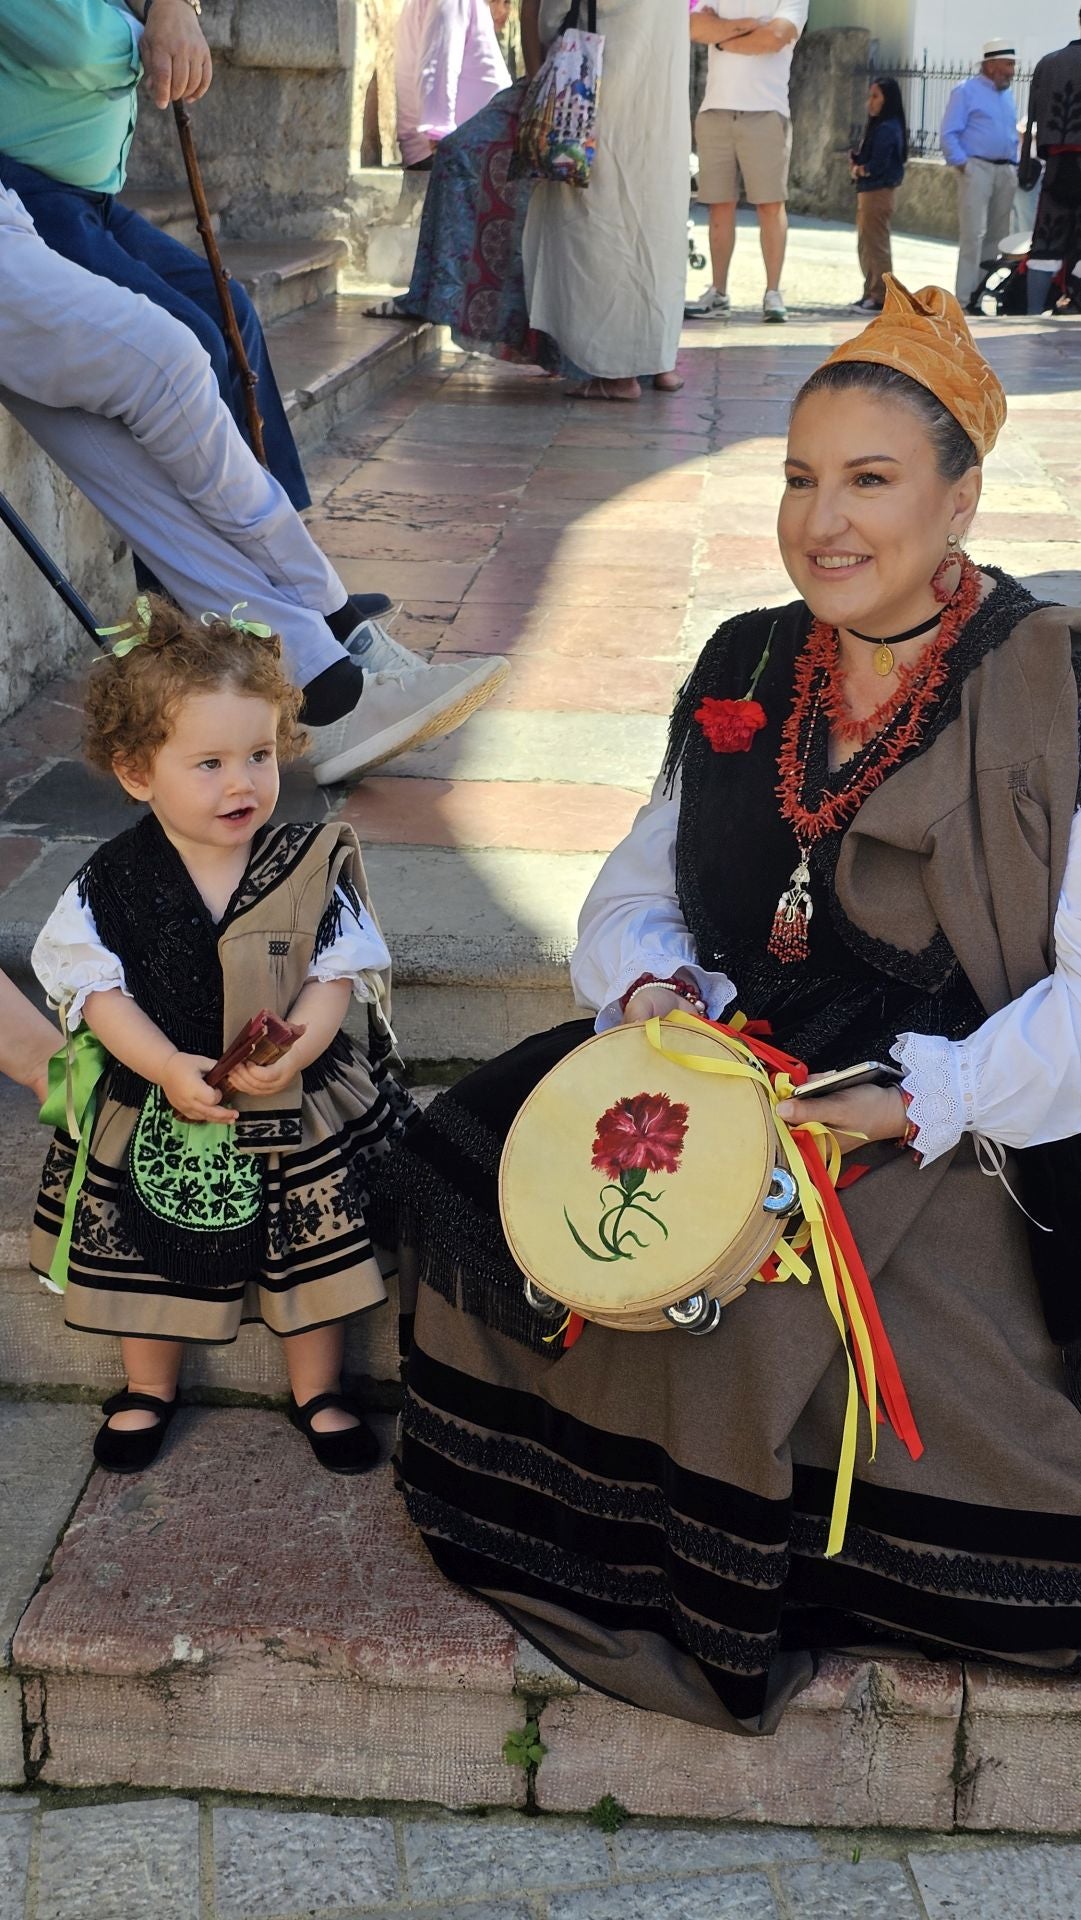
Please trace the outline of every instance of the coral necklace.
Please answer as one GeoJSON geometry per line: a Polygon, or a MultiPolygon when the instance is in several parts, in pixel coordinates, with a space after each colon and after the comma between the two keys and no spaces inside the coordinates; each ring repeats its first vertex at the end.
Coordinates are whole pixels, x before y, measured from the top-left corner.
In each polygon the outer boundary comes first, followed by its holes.
{"type": "Polygon", "coordinates": [[[852,759],[848,775],[825,792],[815,807],[805,800],[808,753],[821,712],[840,732],[863,736],[863,724],[855,728],[836,679],[839,643],[838,630],[815,619],[796,663],[794,704],[782,731],[777,792],[782,817],[792,826],[798,842],[799,860],[779,900],[768,943],[769,953],[785,964],[807,959],[809,924],[813,909],[810,885],[810,853],[816,841],[841,828],[921,737],[926,719],[947,676],[949,651],[979,604],[982,590],[980,571],[965,556],[957,590],[942,615],[938,632],[915,663],[903,673],[896,693],[868,718],[874,732],[852,759]]]}

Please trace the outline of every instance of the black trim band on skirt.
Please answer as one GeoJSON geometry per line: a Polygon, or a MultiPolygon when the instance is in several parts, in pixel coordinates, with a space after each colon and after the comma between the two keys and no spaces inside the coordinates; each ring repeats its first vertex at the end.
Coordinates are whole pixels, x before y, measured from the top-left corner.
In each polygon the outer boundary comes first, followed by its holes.
{"type": "Polygon", "coordinates": [[[686,1469],[655,1443],[597,1429],[525,1391],[504,1389],[459,1371],[414,1345],[403,1422],[401,1471],[408,1508],[442,1571],[464,1586],[546,1603],[617,1632],[656,1634],[695,1659],[722,1704],[739,1720],[753,1720],[764,1708],[772,1661],[783,1645],[850,1646],[870,1639],[999,1661],[1062,1653],[1067,1664],[1081,1644],[1081,1519],[993,1508],[855,1482],[845,1548],[831,1561],[824,1557],[834,1477],[823,1470],[796,1466],[792,1500],[764,1500],[727,1481],[686,1469]]]}

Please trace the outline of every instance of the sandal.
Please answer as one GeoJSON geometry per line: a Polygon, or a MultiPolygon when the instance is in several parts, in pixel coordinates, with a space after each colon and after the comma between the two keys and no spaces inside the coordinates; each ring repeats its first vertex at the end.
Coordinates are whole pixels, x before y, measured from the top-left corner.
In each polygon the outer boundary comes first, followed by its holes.
{"type": "Polygon", "coordinates": [[[305,1435],[319,1464],[327,1471],[339,1474],[363,1474],[376,1465],[380,1456],[377,1438],[363,1418],[360,1406],[353,1397],[339,1391],[319,1394],[300,1407],[291,1393],[288,1408],[290,1423],[305,1435]],[[334,1431],[318,1431],[313,1428],[312,1420],[320,1412],[332,1406],[352,1414],[357,1418],[357,1426],[334,1431]]]}
{"type": "Polygon", "coordinates": [[[113,1473],[138,1473],[150,1466],[159,1453],[165,1434],[177,1408],[179,1396],[168,1402],[146,1394],[125,1389],[105,1401],[101,1410],[108,1417],[94,1438],[93,1455],[100,1466],[113,1473]],[[116,1429],[109,1424],[112,1415],[130,1410],[143,1410],[157,1415],[156,1425],[139,1429],[116,1429]]]}
{"type": "Polygon", "coordinates": [[[654,391],[669,394],[675,394],[681,391],[685,385],[683,377],[673,370],[653,375],[652,382],[654,391]]]}

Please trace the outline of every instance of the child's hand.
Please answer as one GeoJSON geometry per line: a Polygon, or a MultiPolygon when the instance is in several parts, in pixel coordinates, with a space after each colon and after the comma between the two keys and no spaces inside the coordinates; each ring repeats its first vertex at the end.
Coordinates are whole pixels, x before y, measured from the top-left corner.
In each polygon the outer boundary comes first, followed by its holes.
{"type": "Polygon", "coordinates": [[[230,1124],[238,1118],[237,1110],[223,1106],[221,1091],[208,1086],[203,1076],[216,1064],[212,1058],[176,1052],[168,1061],[161,1075],[160,1084],[165,1095],[176,1112],[189,1121],[230,1124]]]}
{"type": "Polygon", "coordinates": [[[230,1090],[257,1096],[266,1096],[279,1094],[296,1079],[300,1070],[290,1049],[278,1060],[262,1066],[247,1063],[231,1070],[228,1085],[230,1090]]]}

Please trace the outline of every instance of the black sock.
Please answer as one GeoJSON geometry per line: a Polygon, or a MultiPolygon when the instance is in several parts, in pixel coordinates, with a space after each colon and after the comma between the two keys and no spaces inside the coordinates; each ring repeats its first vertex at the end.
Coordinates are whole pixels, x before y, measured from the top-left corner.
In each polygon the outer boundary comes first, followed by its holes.
{"type": "Polygon", "coordinates": [[[364,676],[362,668],[348,658],[343,658],[317,675],[304,688],[300,719],[302,724],[319,727],[328,725],[339,719],[356,707],[363,690],[364,676]]]}
{"type": "Polygon", "coordinates": [[[335,638],[344,645],[358,625],[369,619],[378,618],[391,610],[393,603],[385,594],[354,594],[349,597],[343,607],[322,617],[335,638]]]}

